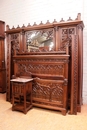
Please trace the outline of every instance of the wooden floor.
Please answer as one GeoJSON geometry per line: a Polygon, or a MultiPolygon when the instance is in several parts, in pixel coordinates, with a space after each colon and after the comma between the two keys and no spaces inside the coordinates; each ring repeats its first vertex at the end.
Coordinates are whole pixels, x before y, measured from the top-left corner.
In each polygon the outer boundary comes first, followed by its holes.
{"type": "Polygon", "coordinates": [[[63,116],[60,112],[48,110],[44,109],[36,108],[31,109],[26,115],[20,112],[14,111],[11,110],[12,104],[8,102],[6,102],[6,95],[4,94],[0,94],[0,130],[87,130],[87,105],[83,105],[82,108],[82,112],[77,114],[78,115],[69,115],[63,116]]]}

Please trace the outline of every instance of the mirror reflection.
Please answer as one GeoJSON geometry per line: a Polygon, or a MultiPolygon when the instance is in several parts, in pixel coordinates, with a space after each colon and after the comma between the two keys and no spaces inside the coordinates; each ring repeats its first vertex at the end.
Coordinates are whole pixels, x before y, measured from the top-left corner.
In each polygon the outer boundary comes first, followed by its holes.
{"type": "Polygon", "coordinates": [[[28,52],[33,52],[38,51],[36,52],[43,51],[50,51],[54,50],[53,35],[53,29],[50,29],[46,30],[42,30],[30,31],[26,32],[26,40],[28,52]]]}

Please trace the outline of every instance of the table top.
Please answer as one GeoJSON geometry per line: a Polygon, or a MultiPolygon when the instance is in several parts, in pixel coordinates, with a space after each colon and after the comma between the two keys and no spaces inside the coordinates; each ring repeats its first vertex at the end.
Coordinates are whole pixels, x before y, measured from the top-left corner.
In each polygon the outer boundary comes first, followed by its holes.
{"type": "Polygon", "coordinates": [[[19,78],[12,79],[9,81],[14,82],[24,83],[29,82],[33,80],[33,78],[27,79],[28,78],[23,78],[17,77],[19,78]]]}

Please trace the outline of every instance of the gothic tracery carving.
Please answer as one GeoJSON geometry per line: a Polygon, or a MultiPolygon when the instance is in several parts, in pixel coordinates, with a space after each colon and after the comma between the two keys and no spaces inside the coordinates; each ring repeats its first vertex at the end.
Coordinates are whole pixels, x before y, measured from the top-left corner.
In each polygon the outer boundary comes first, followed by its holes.
{"type": "Polygon", "coordinates": [[[28,63],[30,64],[18,64],[18,69],[19,67],[18,72],[21,74],[25,73],[23,72],[29,73],[29,72],[33,73],[44,74],[51,74],[55,73],[57,75],[63,75],[64,73],[64,65],[60,64],[61,65],[50,65],[44,64],[46,65],[42,64],[34,64],[36,65],[32,64],[28,63]]]}
{"type": "Polygon", "coordinates": [[[39,80],[41,79],[37,80],[33,83],[33,96],[38,98],[47,99],[48,101],[52,101],[59,102],[59,100],[62,104],[63,102],[63,91],[64,93],[63,88],[63,83],[61,83],[61,84],[57,82],[53,83],[51,81],[47,82],[44,80],[39,80]]]}
{"type": "Polygon", "coordinates": [[[15,50],[17,54],[19,51],[19,34],[18,33],[16,34],[11,34],[11,44],[12,50],[11,51],[13,56],[15,54],[15,50]]]}

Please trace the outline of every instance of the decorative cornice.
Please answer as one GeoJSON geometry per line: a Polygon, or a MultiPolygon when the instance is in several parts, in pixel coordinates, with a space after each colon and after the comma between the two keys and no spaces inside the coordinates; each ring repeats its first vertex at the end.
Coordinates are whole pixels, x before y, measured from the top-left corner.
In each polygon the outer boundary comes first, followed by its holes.
{"type": "Polygon", "coordinates": [[[15,33],[20,32],[23,31],[21,30],[28,31],[37,29],[41,29],[52,28],[56,26],[61,26],[59,27],[63,26],[67,25],[65,26],[73,24],[71,25],[77,25],[81,23],[83,24],[83,23],[80,18],[81,16],[81,14],[78,14],[77,18],[74,20],[71,19],[71,17],[69,17],[68,21],[63,20],[63,18],[59,21],[61,22],[57,22],[55,18],[54,20],[51,24],[48,19],[47,21],[44,25],[42,22],[41,20],[41,22],[38,26],[35,21],[34,23],[31,27],[30,23],[26,26],[25,27],[24,23],[22,27],[19,27],[19,24],[15,29],[14,25],[11,30],[9,27],[9,25],[6,26],[6,30],[5,33],[10,33],[8,34],[13,33],[17,32],[15,33]]]}

